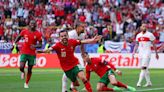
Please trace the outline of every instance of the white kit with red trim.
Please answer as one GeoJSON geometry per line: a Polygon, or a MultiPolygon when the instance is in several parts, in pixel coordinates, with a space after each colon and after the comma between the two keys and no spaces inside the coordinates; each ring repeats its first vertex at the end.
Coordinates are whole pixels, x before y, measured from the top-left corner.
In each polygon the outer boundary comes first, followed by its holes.
{"type": "Polygon", "coordinates": [[[138,34],[137,33],[136,40],[137,41],[139,42],[139,47],[138,48],[139,52],[139,56],[143,58],[150,58],[151,54],[151,50],[152,42],[153,41],[155,40],[155,36],[150,32],[146,31],[145,33],[141,32],[138,34]]]}

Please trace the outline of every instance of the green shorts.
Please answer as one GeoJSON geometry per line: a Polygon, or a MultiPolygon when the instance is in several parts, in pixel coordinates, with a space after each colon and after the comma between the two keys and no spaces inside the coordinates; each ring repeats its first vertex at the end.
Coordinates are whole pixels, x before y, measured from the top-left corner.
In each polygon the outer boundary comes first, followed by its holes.
{"type": "Polygon", "coordinates": [[[109,70],[105,73],[103,77],[101,77],[99,81],[101,83],[105,83],[103,84],[107,85],[111,82],[110,81],[108,77],[110,75],[115,75],[113,70],[109,69],[111,70],[109,70]]]}
{"type": "Polygon", "coordinates": [[[80,71],[84,71],[79,67],[81,66],[78,65],[73,68],[65,72],[66,76],[73,82],[75,82],[77,79],[77,75],[80,71]]]}
{"type": "Polygon", "coordinates": [[[35,65],[36,63],[36,56],[33,55],[23,54],[20,56],[20,62],[24,62],[28,61],[28,65],[35,65]]]}

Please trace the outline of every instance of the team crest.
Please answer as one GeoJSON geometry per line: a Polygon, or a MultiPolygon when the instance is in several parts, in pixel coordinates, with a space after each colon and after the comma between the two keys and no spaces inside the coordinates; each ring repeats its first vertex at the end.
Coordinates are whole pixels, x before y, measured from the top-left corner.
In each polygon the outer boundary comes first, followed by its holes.
{"type": "Polygon", "coordinates": [[[73,49],[72,45],[71,48],[72,49],[73,49]]]}
{"type": "Polygon", "coordinates": [[[34,36],[34,39],[36,39],[36,36],[34,36]]]}

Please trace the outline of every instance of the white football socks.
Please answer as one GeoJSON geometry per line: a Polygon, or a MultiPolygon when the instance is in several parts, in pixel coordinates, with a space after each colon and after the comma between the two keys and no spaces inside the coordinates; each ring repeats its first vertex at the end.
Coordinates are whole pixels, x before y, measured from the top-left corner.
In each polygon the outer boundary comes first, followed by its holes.
{"type": "Polygon", "coordinates": [[[62,79],[62,92],[66,92],[67,90],[67,80],[68,80],[66,75],[65,74],[64,72],[62,79]]]}
{"type": "Polygon", "coordinates": [[[146,69],[145,76],[145,77],[147,84],[150,84],[151,83],[150,78],[150,74],[148,69],[146,69]]]}
{"type": "Polygon", "coordinates": [[[139,77],[138,83],[136,84],[141,84],[142,81],[145,77],[146,70],[141,70],[139,77]]]}

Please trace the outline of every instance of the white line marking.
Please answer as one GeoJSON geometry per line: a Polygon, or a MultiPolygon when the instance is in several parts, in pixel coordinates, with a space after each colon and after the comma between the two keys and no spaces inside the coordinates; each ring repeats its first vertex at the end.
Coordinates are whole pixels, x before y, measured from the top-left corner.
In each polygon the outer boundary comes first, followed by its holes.
{"type": "MultiPolygon", "coordinates": [[[[36,72],[32,74],[37,75],[44,74],[42,75],[49,74],[59,74],[64,72],[55,72],[57,73],[51,72],[46,72],[48,73],[44,72],[36,72]]],[[[12,73],[3,73],[1,74],[0,75],[1,76],[17,76],[21,74],[19,73],[14,73],[16,74],[12,73]]]]}
{"type": "Polygon", "coordinates": [[[160,88],[155,88],[145,89],[141,90],[143,89],[140,90],[137,90],[137,92],[149,91],[156,90],[164,90],[164,87],[160,88]]]}

